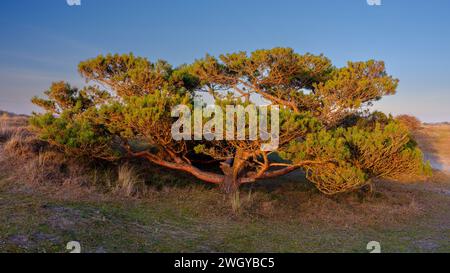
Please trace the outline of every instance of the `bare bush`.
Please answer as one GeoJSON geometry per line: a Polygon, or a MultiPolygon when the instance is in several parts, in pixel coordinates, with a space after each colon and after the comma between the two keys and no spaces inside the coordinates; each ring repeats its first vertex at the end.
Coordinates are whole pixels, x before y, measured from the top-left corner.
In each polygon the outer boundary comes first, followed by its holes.
{"type": "Polygon", "coordinates": [[[422,128],[422,123],[417,117],[404,114],[406,115],[400,115],[396,117],[397,120],[408,128],[409,130],[414,131],[419,129],[422,128]]]}

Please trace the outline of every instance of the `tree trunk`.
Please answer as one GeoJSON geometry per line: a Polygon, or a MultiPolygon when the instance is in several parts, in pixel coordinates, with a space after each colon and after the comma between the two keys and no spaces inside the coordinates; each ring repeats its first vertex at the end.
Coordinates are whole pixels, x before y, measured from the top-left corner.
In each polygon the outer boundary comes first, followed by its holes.
{"type": "Polygon", "coordinates": [[[231,160],[221,163],[221,168],[224,174],[224,180],[221,186],[223,191],[227,194],[234,194],[239,188],[240,184],[238,179],[241,172],[245,164],[245,160],[242,157],[242,152],[237,151],[235,157],[231,160]]]}

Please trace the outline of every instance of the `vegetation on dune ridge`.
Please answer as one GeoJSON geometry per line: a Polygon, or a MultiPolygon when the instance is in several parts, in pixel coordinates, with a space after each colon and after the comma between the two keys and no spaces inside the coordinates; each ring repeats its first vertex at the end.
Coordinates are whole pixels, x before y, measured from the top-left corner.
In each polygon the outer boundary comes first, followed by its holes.
{"type": "MultiPolygon", "coordinates": [[[[209,55],[190,64],[174,68],[165,61],[150,62],[144,58],[136,57],[132,54],[99,56],[80,63],[79,72],[88,81],[98,83],[81,89],[75,88],[64,82],[55,82],[45,93],[47,98],[34,98],[32,102],[46,110],[44,114],[34,114],[31,120],[34,129],[41,139],[57,147],[70,156],[87,157],[113,161],[128,157],[142,158],[162,167],[189,173],[201,180],[218,185],[227,193],[236,193],[241,185],[280,176],[299,169],[304,171],[308,180],[322,192],[329,195],[350,191],[369,184],[376,178],[399,179],[406,176],[423,176],[429,174],[429,166],[423,162],[423,156],[412,137],[408,128],[400,121],[379,112],[370,112],[367,107],[384,96],[394,94],[399,81],[386,73],[383,61],[349,62],[346,67],[336,68],[325,56],[308,54],[301,55],[288,48],[274,48],[269,50],[258,50],[249,54],[242,52],[221,55],[218,59],[209,55]],[[171,110],[175,105],[183,104],[193,108],[195,96],[202,92],[209,93],[217,105],[231,104],[244,106],[251,102],[255,95],[273,104],[280,105],[280,141],[278,150],[271,152],[261,150],[262,141],[204,141],[174,140],[170,134],[172,125],[176,119],[171,116],[171,110]],[[214,162],[208,165],[203,162],[214,162]]],[[[129,183],[123,180],[125,191],[132,192],[128,187],[129,183]]]]}

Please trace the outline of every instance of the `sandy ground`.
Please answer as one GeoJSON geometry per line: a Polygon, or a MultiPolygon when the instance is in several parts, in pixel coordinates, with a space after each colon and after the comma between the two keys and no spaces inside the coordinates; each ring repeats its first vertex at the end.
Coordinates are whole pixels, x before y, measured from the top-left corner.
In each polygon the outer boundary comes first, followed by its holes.
{"type": "Polygon", "coordinates": [[[447,172],[450,172],[450,125],[425,125],[422,129],[415,133],[415,135],[420,146],[424,152],[426,160],[429,160],[433,168],[447,172]]]}

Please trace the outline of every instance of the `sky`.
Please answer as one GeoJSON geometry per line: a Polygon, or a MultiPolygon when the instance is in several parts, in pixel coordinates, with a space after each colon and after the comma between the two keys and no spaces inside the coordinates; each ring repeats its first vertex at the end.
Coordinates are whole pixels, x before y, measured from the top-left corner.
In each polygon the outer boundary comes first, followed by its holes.
{"type": "Polygon", "coordinates": [[[213,55],[281,46],[293,48],[298,53],[325,54],[338,67],[344,66],[347,61],[385,60],[388,73],[401,80],[396,95],[383,98],[374,107],[385,112],[395,114],[412,114],[427,122],[450,121],[450,0],[382,0],[379,6],[368,5],[367,0],[282,0],[278,1],[250,0],[82,0],[79,6],[67,4],[67,0],[2,0],[0,5],[0,109],[18,113],[28,114],[37,110],[30,102],[32,96],[41,95],[53,81],[63,80],[77,86],[86,84],[77,73],[77,65],[80,61],[107,53],[132,53],[152,60],[165,59],[175,66],[193,61],[208,53],[213,55]]]}

